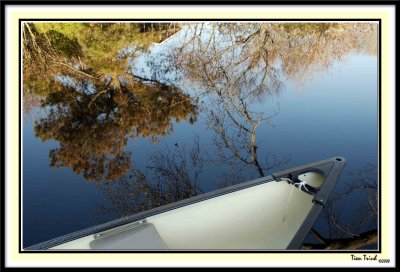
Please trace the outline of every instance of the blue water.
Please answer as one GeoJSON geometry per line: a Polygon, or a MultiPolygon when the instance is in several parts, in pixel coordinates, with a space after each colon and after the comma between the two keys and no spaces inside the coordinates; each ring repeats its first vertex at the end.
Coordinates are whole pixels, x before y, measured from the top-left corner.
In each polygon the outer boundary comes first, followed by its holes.
{"type": "MultiPolygon", "coordinates": [[[[377,166],[378,130],[377,57],[351,53],[344,61],[336,62],[326,71],[313,74],[304,86],[299,86],[294,82],[286,79],[284,91],[278,96],[266,102],[253,105],[253,109],[261,112],[270,110],[277,102],[280,106],[280,113],[272,119],[273,126],[262,124],[257,131],[258,148],[260,156],[270,153],[290,157],[290,161],[267,173],[336,156],[344,156],[348,162],[335,189],[336,194],[342,192],[349,183],[355,183],[361,178],[350,174],[358,171],[367,165],[377,166]]],[[[109,201],[95,183],[85,180],[82,174],[77,174],[69,168],[50,168],[49,149],[58,147],[58,143],[54,141],[42,142],[34,133],[34,117],[23,122],[23,246],[29,246],[65,234],[117,218],[117,214],[103,212],[99,207],[109,201]]],[[[155,144],[148,139],[129,139],[126,150],[132,152],[132,161],[136,168],[145,171],[151,154],[161,150],[171,154],[180,148],[191,149],[194,137],[198,137],[202,152],[213,155],[216,151],[212,141],[214,134],[207,126],[206,118],[207,108],[203,108],[197,121],[193,126],[187,122],[173,123],[174,131],[171,135],[163,137],[155,144]]],[[[222,167],[213,160],[208,160],[199,177],[199,185],[202,192],[208,192],[220,187],[219,182],[221,175],[230,169],[222,167]]],[[[359,192],[350,195],[339,203],[337,207],[342,210],[341,222],[351,221],[358,213],[359,204],[366,201],[366,194],[359,192]]],[[[315,226],[323,235],[330,236],[326,220],[321,216],[315,226]]],[[[253,168],[244,171],[247,180],[257,177],[257,173],[253,168]]],[[[365,231],[369,228],[376,227],[376,220],[371,220],[361,231],[365,231]]]]}

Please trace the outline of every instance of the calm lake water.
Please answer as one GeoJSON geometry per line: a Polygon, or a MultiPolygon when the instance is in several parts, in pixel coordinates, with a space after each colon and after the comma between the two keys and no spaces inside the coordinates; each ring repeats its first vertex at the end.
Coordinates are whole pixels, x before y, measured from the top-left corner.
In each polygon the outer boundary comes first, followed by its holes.
{"type": "MultiPolygon", "coordinates": [[[[25,25],[24,44],[22,169],[23,233],[23,247],[28,246],[94,225],[203,193],[270,174],[276,171],[336,156],[344,156],[348,161],[331,198],[332,202],[319,217],[314,229],[327,238],[344,238],[377,228],[378,84],[377,38],[376,25],[365,23],[329,24],[282,23],[145,24],[90,24],[40,23],[25,25]]],[[[306,241],[317,242],[311,234],[306,241]]],[[[377,248],[375,243],[367,248],[377,248]]]]}

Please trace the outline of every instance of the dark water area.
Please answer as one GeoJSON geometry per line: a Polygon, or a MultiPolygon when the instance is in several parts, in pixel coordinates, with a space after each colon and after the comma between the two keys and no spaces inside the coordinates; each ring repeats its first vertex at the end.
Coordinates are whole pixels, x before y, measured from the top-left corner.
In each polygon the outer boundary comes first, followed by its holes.
{"type": "MultiPolygon", "coordinates": [[[[377,25],[366,23],[275,23],[151,24],[99,24],[37,23],[24,25],[23,75],[22,186],[23,247],[28,246],[88,227],[155,207],[270,174],[276,171],[336,156],[345,156],[347,163],[327,206],[313,228],[327,239],[356,237],[365,232],[377,229],[378,147],[378,86],[377,25]]],[[[310,234],[305,242],[316,243],[315,236],[310,234]]],[[[378,246],[373,243],[365,248],[374,249],[378,246]]]]}

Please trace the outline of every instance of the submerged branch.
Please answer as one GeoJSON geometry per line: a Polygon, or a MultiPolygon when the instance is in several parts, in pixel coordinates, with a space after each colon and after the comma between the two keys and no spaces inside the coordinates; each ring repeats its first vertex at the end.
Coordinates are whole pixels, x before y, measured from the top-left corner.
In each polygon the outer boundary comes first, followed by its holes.
{"type": "Polygon", "coordinates": [[[304,244],[302,249],[331,249],[329,250],[336,249],[359,249],[368,245],[377,243],[377,229],[375,229],[362,233],[356,237],[337,239],[328,239],[322,238],[325,243],[317,244],[304,244]]]}

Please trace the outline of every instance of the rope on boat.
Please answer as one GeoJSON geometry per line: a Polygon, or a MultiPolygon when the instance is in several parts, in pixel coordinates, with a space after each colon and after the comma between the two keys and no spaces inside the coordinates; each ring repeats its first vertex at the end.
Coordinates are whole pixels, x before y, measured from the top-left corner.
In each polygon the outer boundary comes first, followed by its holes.
{"type": "Polygon", "coordinates": [[[292,179],[286,178],[282,178],[280,179],[288,182],[293,185],[285,208],[284,213],[282,220],[284,222],[286,219],[287,210],[291,199],[294,188],[297,187],[300,191],[303,187],[308,193],[308,189],[306,187],[307,183],[304,181],[298,182],[296,183],[291,180],[292,179]]]}

